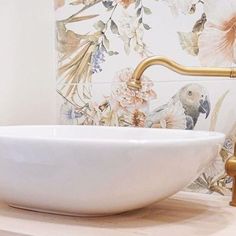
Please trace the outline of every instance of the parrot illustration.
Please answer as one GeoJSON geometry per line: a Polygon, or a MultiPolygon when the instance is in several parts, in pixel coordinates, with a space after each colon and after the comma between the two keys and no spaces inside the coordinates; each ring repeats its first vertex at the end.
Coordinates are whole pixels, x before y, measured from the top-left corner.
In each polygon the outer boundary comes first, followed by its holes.
{"type": "Polygon", "coordinates": [[[209,116],[211,108],[209,99],[209,95],[207,91],[204,87],[200,85],[195,83],[190,83],[192,84],[188,84],[180,89],[177,94],[174,95],[168,103],[157,108],[150,112],[146,119],[146,127],[163,128],[183,128],[189,130],[194,129],[200,115],[201,114],[205,114],[205,119],[209,116]]]}

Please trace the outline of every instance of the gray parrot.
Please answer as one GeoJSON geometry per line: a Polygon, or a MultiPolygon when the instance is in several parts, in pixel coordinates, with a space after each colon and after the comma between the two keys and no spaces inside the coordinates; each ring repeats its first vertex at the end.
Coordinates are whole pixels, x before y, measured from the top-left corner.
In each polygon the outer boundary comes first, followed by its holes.
{"type": "Polygon", "coordinates": [[[155,109],[147,116],[146,123],[146,127],[175,128],[184,128],[188,130],[194,129],[200,115],[201,114],[205,114],[205,119],[209,116],[211,108],[209,97],[207,90],[202,86],[196,83],[188,84],[180,89],[177,94],[174,95],[168,103],[162,106],[155,109]]]}

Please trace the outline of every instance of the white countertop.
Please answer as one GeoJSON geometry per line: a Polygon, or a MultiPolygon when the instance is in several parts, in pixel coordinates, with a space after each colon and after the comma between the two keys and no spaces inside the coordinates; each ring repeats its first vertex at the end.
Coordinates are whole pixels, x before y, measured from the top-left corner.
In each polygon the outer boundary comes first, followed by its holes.
{"type": "Polygon", "coordinates": [[[228,206],[230,198],[220,196],[181,192],[174,196],[168,199],[144,209],[115,216],[95,218],[86,218],[63,216],[40,213],[11,208],[1,202],[0,207],[0,236],[30,235],[49,236],[95,236],[99,235],[106,236],[140,236],[145,235],[152,236],[166,236],[171,235],[178,236],[206,236],[210,235],[219,236],[228,236],[236,234],[236,208],[228,206]]]}

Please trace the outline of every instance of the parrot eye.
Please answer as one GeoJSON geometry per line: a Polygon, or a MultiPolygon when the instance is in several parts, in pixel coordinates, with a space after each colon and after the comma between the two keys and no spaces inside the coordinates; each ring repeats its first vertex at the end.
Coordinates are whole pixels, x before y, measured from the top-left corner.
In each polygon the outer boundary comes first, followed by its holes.
{"type": "Polygon", "coordinates": [[[192,91],[188,91],[188,96],[192,96],[192,91]]]}

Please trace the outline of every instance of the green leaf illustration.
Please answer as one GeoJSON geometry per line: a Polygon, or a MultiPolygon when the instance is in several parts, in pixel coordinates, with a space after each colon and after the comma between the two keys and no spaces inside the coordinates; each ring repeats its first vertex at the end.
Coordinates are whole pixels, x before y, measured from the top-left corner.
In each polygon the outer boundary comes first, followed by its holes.
{"type": "Polygon", "coordinates": [[[139,17],[141,15],[142,9],[143,8],[139,8],[136,13],[137,17],[139,17]]]}
{"type": "Polygon", "coordinates": [[[111,19],[111,23],[110,28],[112,32],[113,33],[119,35],[119,32],[117,24],[112,20],[111,19]]]}
{"type": "Polygon", "coordinates": [[[103,31],[104,30],[106,25],[103,21],[100,20],[94,24],[94,28],[100,31],[103,31]]]}
{"type": "Polygon", "coordinates": [[[143,7],[144,13],[147,15],[153,14],[152,13],[151,9],[147,8],[148,7],[143,7]]]}
{"type": "Polygon", "coordinates": [[[152,28],[147,24],[143,24],[143,26],[146,30],[150,30],[152,28]]]}
{"type": "Polygon", "coordinates": [[[104,33],[103,39],[103,43],[106,49],[109,50],[110,44],[109,40],[108,39],[104,33]]]}

